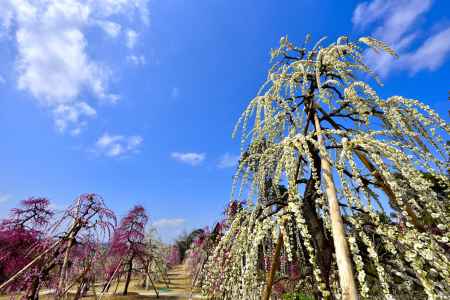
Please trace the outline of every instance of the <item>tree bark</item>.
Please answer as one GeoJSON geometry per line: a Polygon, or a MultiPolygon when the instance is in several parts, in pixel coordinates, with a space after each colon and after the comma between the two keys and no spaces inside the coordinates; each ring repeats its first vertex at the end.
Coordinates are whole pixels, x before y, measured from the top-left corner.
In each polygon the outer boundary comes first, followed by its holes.
{"type": "MultiPolygon", "coordinates": [[[[331,165],[327,159],[320,154],[321,160],[322,172],[326,187],[326,193],[328,201],[329,210],[331,221],[332,233],[338,269],[340,285],[342,293],[342,300],[357,300],[358,297],[355,280],[353,272],[349,249],[345,235],[344,226],[337,197],[336,187],[333,178],[331,165]]],[[[325,148],[323,137],[321,134],[321,126],[316,112],[314,112],[314,121],[318,142],[321,148],[325,148]]]]}
{"type": "Polygon", "coordinates": [[[332,262],[333,244],[327,237],[325,233],[325,228],[322,222],[319,218],[314,203],[317,198],[317,194],[315,191],[314,180],[310,179],[307,184],[304,195],[302,210],[304,216],[312,238],[313,247],[315,248],[316,254],[320,269],[322,278],[329,292],[331,293],[330,280],[329,276],[332,262]]]}
{"type": "MultiPolygon", "coordinates": [[[[321,181],[321,175],[319,171],[316,180],[312,173],[306,184],[304,193],[302,211],[309,229],[312,239],[313,247],[315,248],[318,261],[321,272],[321,276],[329,292],[331,293],[330,280],[329,276],[332,262],[333,244],[327,236],[325,227],[322,221],[317,214],[316,201],[319,196],[315,187],[316,181],[321,181]]],[[[312,143],[308,143],[309,150],[313,159],[313,163],[316,170],[321,170],[321,161],[318,152],[314,147],[312,143]]],[[[319,292],[318,288],[316,292],[319,292]]]]}
{"type": "Polygon", "coordinates": [[[133,259],[132,257],[129,261],[128,265],[128,269],[127,274],[125,285],[123,293],[123,295],[127,295],[128,291],[128,289],[131,278],[133,263],[133,259]]]}
{"type": "Polygon", "coordinates": [[[39,277],[36,277],[33,282],[31,287],[26,297],[29,300],[38,300],[39,298],[39,286],[40,282],[39,277]]]}

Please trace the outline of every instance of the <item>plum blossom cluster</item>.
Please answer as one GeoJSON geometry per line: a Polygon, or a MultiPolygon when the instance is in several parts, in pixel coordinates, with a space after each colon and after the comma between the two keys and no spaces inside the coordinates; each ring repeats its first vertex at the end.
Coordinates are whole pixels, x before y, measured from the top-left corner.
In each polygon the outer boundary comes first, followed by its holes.
{"type": "Polygon", "coordinates": [[[344,35],[328,46],[322,46],[324,38],[310,48],[308,36],[300,48],[283,36],[279,48],[272,51],[273,64],[266,81],[241,116],[233,135],[241,128],[242,134],[241,157],[233,186],[232,197],[248,200],[228,220],[227,229],[206,262],[203,289],[207,295],[223,299],[269,299],[272,292],[303,291],[321,299],[444,299],[450,294],[449,271],[450,210],[448,204],[450,192],[449,165],[449,145],[444,142],[449,139],[450,126],[429,107],[418,100],[395,96],[383,99],[364,78],[371,77],[378,85],[382,85],[375,73],[364,63],[363,51],[367,47],[396,56],[395,52],[383,42],[365,36],[353,42],[344,35]],[[287,284],[289,278],[295,278],[293,285],[287,284]],[[296,269],[294,277],[289,273],[296,269]]]}

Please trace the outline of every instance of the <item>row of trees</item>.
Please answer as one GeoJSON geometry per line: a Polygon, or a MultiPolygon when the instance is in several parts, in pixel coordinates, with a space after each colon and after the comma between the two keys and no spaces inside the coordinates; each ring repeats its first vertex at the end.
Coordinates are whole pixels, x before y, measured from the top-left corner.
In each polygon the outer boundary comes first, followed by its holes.
{"type": "Polygon", "coordinates": [[[44,198],[32,198],[22,201],[21,207],[12,210],[9,217],[0,223],[0,291],[11,293],[19,292],[18,296],[26,299],[35,300],[44,290],[59,299],[66,299],[70,293],[71,298],[78,299],[90,292],[95,295],[107,292],[116,279],[116,290],[121,278],[125,278],[123,294],[127,294],[131,278],[138,275],[143,277],[143,284],[147,287],[154,286],[153,282],[166,273],[164,246],[151,235],[146,234],[147,215],[143,207],[136,206],[117,224],[115,214],[105,206],[104,200],[96,194],[84,194],[77,198],[72,205],[65,210],[60,218],[56,218],[48,200],[44,198]]]}
{"type": "Polygon", "coordinates": [[[395,51],[382,42],[366,36],[353,42],[344,36],[327,46],[322,46],[324,39],[309,48],[309,36],[299,48],[283,36],[279,48],[272,51],[273,64],[266,81],[240,118],[235,130],[242,128],[242,154],[233,187],[233,196],[246,202],[232,202],[227,216],[221,225],[222,232],[209,242],[194,246],[195,251],[205,253],[197,263],[204,292],[214,299],[268,299],[275,293],[303,292],[317,299],[448,299],[450,295],[450,267],[449,144],[450,126],[426,105],[417,100],[396,96],[384,99],[368,84],[370,76],[381,85],[380,81],[364,62],[364,51],[386,52],[396,57],[395,51]]]}

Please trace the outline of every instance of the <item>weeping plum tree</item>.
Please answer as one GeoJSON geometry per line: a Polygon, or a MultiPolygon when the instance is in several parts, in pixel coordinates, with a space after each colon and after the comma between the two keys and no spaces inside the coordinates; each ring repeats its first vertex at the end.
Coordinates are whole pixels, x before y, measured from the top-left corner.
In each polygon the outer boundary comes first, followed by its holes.
{"type": "Polygon", "coordinates": [[[63,237],[63,242],[64,250],[60,252],[62,256],[57,293],[59,297],[63,296],[67,291],[66,286],[70,277],[71,256],[73,250],[76,245],[81,243],[89,249],[89,245],[99,243],[104,237],[109,238],[116,224],[116,218],[114,213],[105,206],[104,201],[101,197],[95,194],[83,194],[66,211],[62,219],[63,222],[69,220],[71,225],[63,237]]]}
{"type": "MultiPolygon", "coordinates": [[[[53,213],[49,206],[49,200],[45,198],[29,198],[21,202],[21,207],[12,209],[9,217],[4,220],[0,223],[0,282],[4,281],[8,278],[15,274],[13,273],[22,268],[30,262],[33,256],[40,252],[45,245],[45,230],[53,213]]],[[[13,282],[9,287],[8,291],[14,291],[23,285],[18,282],[13,282]]],[[[22,279],[22,282],[27,280],[22,279]]]]}
{"type": "Polygon", "coordinates": [[[445,143],[450,132],[450,126],[426,105],[417,100],[396,96],[383,99],[369,83],[370,77],[381,86],[377,77],[363,61],[364,48],[397,56],[388,45],[367,36],[353,42],[344,36],[324,48],[322,39],[310,49],[308,37],[300,48],[283,36],[279,48],[272,51],[273,65],[269,71],[267,80],[243,113],[236,127],[242,129],[242,155],[235,179],[233,197],[248,199],[248,205],[238,210],[230,222],[229,228],[209,259],[203,288],[211,296],[223,299],[269,299],[273,283],[282,279],[285,270],[280,261],[297,262],[301,273],[296,289],[312,291],[316,298],[365,299],[401,299],[416,298],[443,299],[449,295],[449,229],[450,213],[448,203],[448,147],[445,143]],[[433,182],[423,174],[430,174],[447,189],[447,193],[436,194],[433,182]],[[387,218],[384,212],[392,210],[397,210],[403,222],[387,218]],[[426,215],[431,221],[424,222],[426,215]]]}
{"type": "MultiPolygon", "coordinates": [[[[29,261],[26,265],[19,269],[16,269],[7,280],[0,285],[0,290],[4,289],[16,282],[18,290],[24,291],[24,298],[34,300],[39,298],[39,292],[42,287],[56,288],[56,296],[59,300],[65,298],[71,287],[78,282],[85,282],[87,272],[81,277],[75,272],[70,272],[75,269],[74,262],[82,256],[77,257],[75,249],[86,247],[88,242],[96,244],[112,231],[116,223],[114,213],[106,207],[102,198],[95,194],[83,194],[75,200],[73,204],[64,213],[61,219],[51,225],[52,229],[48,231],[56,236],[46,235],[45,241],[39,249],[39,251],[31,251],[33,248],[28,249],[29,261]]],[[[83,260],[93,265],[93,259],[88,259],[86,255],[83,260]]],[[[45,219],[39,218],[37,220],[40,222],[45,219]]]]}
{"type": "Polygon", "coordinates": [[[148,217],[143,206],[135,206],[121,221],[119,226],[114,233],[110,253],[116,257],[120,257],[119,262],[114,263],[118,272],[113,272],[111,276],[115,276],[117,274],[126,273],[126,278],[123,295],[127,295],[128,289],[132,274],[136,268],[135,264],[138,260],[141,264],[146,258],[145,231],[145,227],[148,221],[148,217]]]}
{"type": "Polygon", "coordinates": [[[159,297],[159,293],[155,285],[155,281],[159,280],[164,283],[167,288],[169,288],[168,274],[167,274],[169,265],[167,263],[167,252],[168,248],[157,236],[157,231],[155,227],[150,227],[147,231],[145,239],[145,249],[146,253],[142,262],[141,270],[143,277],[142,285],[145,289],[149,289],[151,285],[155,292],[158,298],[159,297]]]}

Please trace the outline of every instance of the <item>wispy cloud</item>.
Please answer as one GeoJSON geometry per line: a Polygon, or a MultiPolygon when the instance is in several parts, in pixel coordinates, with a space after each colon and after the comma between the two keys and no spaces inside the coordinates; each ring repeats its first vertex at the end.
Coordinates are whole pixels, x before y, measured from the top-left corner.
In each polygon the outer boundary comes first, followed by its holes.
{"type": "Polygon", "coordinates": [[[109,36],[113,38],[114,38],[118,37],[121,32],[122,28],[123,27],[119,24],[118,23],[105,20],[101,20],[97,21],[97,23],[102,30],[109,36]]]}
{"type": "Polygon", "coordinates": [[[165,218],[157,220],[153,224],[154,226],[157,230],[162,239],[166,242],[171,242],[175,239],[184,231],[187,224],[186,220],[182,218],[165,218]]]}
{"type": "Polygon", "coordinates": [[[146,63],[146,58],[142,55],[128,55],[126,58],[128,62],[133,64],[136,65],[145,65],[146,63]]]}
{"type": "Polygon", "coordinates": [[[8,202],[12,198],[11,195],[3,193],[0,193],[0,204],[8,202]]]}
{"type": "Polygon", "coordinates": [[[375,0],[360,3],[354,11],[352,20],[355,30],[360,31],[370,31],[371,35],[390,44],[397,52],[401,58],[397,60],[385,54],[378,54],[370,50],[365,54],[368,62],[380,76],[385,77],[394,69],[406,70],[413,74],[422,70],[434,70],[440,67],[445,61],[450,52],[449,34],[450,26],[443,28],[439,31],[433,32],[428,39],[420,43],[420,39],[425,29],[421,28],[422,20],[425,15],[430,9],[432,4],[432,0],[375,0]],[[369,26],[373,30],[368,30],[369,26]]]}
{"type": "MultiPolygon", "coordinates": [[[[87,1],[72,0],[24,1],[6,0],[2,2],[0,17],[0,36],[10,36],[16,47],[16,64],[18,72],[17,84],[19,89],[29,92],[40,104],[58,112],[54,116],[60,119],[71,119],[71,122],[67,122],[64,130],[79,131],[81,123],[85,124],[89,114],[78,114],[79,118],[73,118],[73,112],[82,103],[87,103],[87,99],[81,100],[80,94],[92,95],[95,99],[105,102],[116,102],[119,96],[111,92],[108,87],[112,74],[109,67],[91,58],[88,53],[89,42],[86,32],[89,28],[99,26],[109,36],[114,37],[120,34],[121,25],[109,19],[118,16],[139,14],[144,23],[148,23],[147,0],[114,1],[108,0],[87,1]],[[60,116],[65,112],[71,116],[60,116]]],[[[56,120],[57,127],[60,122],[56,120]]],[[[94,105],[89,103],[90,108],[94,105]]]]}
{"type": "Polygon", "coordinates": [[[234,155],[227,153],[226,153],[220,158],[219,162],[217,166],[222,169],[225,168],[229,168],[236,167],[239,161],[240,156],[238,155],[234,155]]]}
{"type": "Polygon", "coordinates": [[[171,91],[171,98],[173,99],[177,99],[179,97],[180,93],[180,91],[178,87],[173,87],[171,91]]]}
{"type": "Polygon", "coordinates": [[[77,102],[70,105],[66,104],[59,104],[53,111],[55,123],[56,128],[61,132],[65,132],[68,127],[71,127],[70,132],[71,135],[76,135],[80,134],[82,129],[86,126],[86,121],[80,121],[84,117],[93,118],[97,114],[95,109],[85,102],[77,102]]]}
{"type": "Polygon", "coordinates": [[[98,139],[96,143],[94,152],[110,157],[117,157],[137,153],[143,141],[142,137],[137,135],[131,136],[116,135],[112,135],[105,133],[98,139]]]}
{"type": "Polygon", "coordinates": [[[182,218],[178,218],[168,219],[165,218],[155,221],[153,225],[158,228],[169,228],[178,227],[184,225],[186,222],[186,220],[182,218]]]}
{"type": "Polygon", "coordinates": [[[196,166],[202,163],[206,157],[206,153],[197,153],[193,152],[185,153],[178,152],[174,152],[170,154],[172,158],[180,162],[188,164],[194,166],[196,166]]]}
{"type": "Polygon", "coordinates": [[[126,46],[130,49],[134,49],[134,47],[135,47],[139,36],[137,32],[131,29],[128,29],[126,33],[126,46]]]}
{"type": "Polygon", "coordinates": [[[409,70],[413,73],[426,69],[431,71],[435,70],[441,66],[450,53],[450,26],[446,29],[440,31],[426,40],[416,51],[411,53],[407,53],[404,57],[405,65],[409,65],[409,70]]]}

